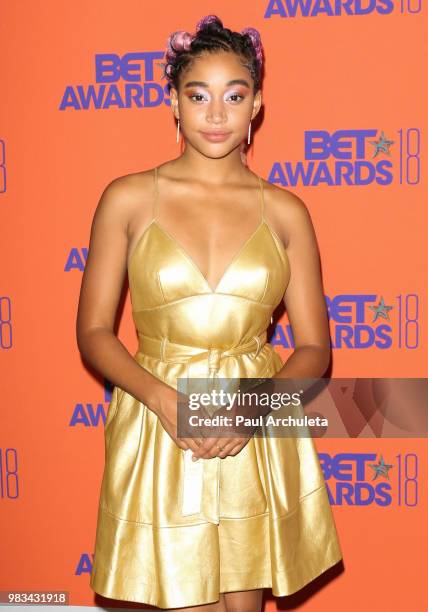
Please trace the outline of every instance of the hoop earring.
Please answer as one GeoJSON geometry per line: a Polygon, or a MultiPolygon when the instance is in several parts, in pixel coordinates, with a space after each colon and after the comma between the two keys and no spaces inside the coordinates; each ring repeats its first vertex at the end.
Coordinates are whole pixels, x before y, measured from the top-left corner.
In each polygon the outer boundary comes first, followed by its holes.
{"type": "Polygon", "coordinates": [[[248,146],[250,144],[251,136],[251,121],[250,121],[248,129],[248,137],[247,142],[248,146]]]}
{"type": "Polygon", "coordinates": [[[176,142],[179,143],[180,137],[180,121],[178,118],[177,125],[176,142]]]}

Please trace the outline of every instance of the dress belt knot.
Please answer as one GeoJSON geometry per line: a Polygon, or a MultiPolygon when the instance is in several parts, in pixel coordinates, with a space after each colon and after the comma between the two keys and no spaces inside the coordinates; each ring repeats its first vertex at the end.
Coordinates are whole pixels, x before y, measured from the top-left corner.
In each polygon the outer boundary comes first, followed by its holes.
{"type": "Polygon", "coordinates": [[[208,372],[210,376],[217,376],[221,361],[221,349],[210,349],[208,357],[208,364],[209,372],[208,372]]]}

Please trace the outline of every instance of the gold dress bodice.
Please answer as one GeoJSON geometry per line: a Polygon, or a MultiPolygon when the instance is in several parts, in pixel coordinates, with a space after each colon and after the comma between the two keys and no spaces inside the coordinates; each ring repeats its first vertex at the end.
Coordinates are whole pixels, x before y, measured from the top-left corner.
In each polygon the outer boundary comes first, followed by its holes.
{"type": "MultiPolygon", "coordinates": [[[[210,374],[209,366],[215,353],[218,375],[227,376],[239,375],[249,377],[274,355],[271,345],[265,347],[256,367],[252,365],[247,373],[248,358],[228,358],[220,352],[249,343],[252,339],[262,337],[268,326],[272,313],[284,294],[290,275],[287,254],[280,240],[265,221],[263,211],[263,187],[260,179],[261,220],[254,232],[248,237],[229,263],[216,287],[212,288],[192,258],[170,233],[159,224],[156,217],[157,187],[157,173],[155,169],[155,212],[152,220],[139,239],[130,258],[128,272],[133,316],[140,340],[140,354],[144,356],[146,338],[158,340],[174,357],[174,352],[169,345],[176,344],[205,349],[195,368],[195,359],[192,363],[192,375],[203,376],[210,374]]],[[[175,386],[177,370],[173,368],[167,372],[169,385],[175,386]]]]}

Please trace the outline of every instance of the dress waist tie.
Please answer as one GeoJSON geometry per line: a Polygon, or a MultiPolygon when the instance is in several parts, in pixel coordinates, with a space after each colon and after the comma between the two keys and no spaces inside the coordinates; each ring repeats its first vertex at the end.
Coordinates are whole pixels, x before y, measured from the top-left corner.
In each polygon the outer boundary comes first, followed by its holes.
{"type": "MultiPolygon", "coordinates": [[[[139,353],[153,357],[165,362],[186,363],[186,379],[192,379],[192,366],[199,366],[198,370],[201,374],[203,362],[207,362],[206,377],[212,379],[217,378],[222,359],[229,356],[247,354],[255,359],[267,340],[267,332],[265,331],[261,334],[253,337],[250,341],[228,349],[198,347],[170,342],[167,338],[157,339],[139,333],[139,353]]],[[[202,458],[195,462],[191,458],[193,453],[191,449],[181,449],[183,461],[183,479],[181,485],[182,497],[181,516],[192,516],[219,525],[219,498],[220,472],[222,459],[218,457],[207,459],[202,458]]]]}

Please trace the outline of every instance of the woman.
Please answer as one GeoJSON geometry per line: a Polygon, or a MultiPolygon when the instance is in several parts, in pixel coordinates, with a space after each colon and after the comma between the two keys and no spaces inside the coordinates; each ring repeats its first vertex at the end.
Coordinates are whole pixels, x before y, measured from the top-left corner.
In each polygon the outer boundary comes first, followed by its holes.
{"type": "Polygon", "coordinates": [[[251,138],[251,123],[261,108],[262,48],[258,32],[250,28],[237,33],[224,28],[219,18],[211,15],[198,22],[195,34],[179,32],[169,37],[165,71],[170,87],[171,108],[186,143],[183,154],[155,168],[115,179],[106,187],[94,216],[88,257],[82,283],[77,322],[78,347],[86,360],[115,385],[105,425],[106,463],[102,483],[91,588],[105,597],[146,603],[166,609],[221,611],[260,610],[263,588],[271,587],[274,596],[292,594],[342,558],[318,457],[311,439],[245,437],[177,438],[177,378],[208,377],[318,377],[324,374],[330,359],[329,332],[315,235],[306,206],[297,196],[264,182],[243,163],[242,144],[251,138]],[[139,336],[139,351],[132,357],[112,331],[125,274],[128,273],[133,316],[139,336]],[[285,364],[265,338],[272,312],[284,298],[295,341],[295,350],[285,364]]]}

